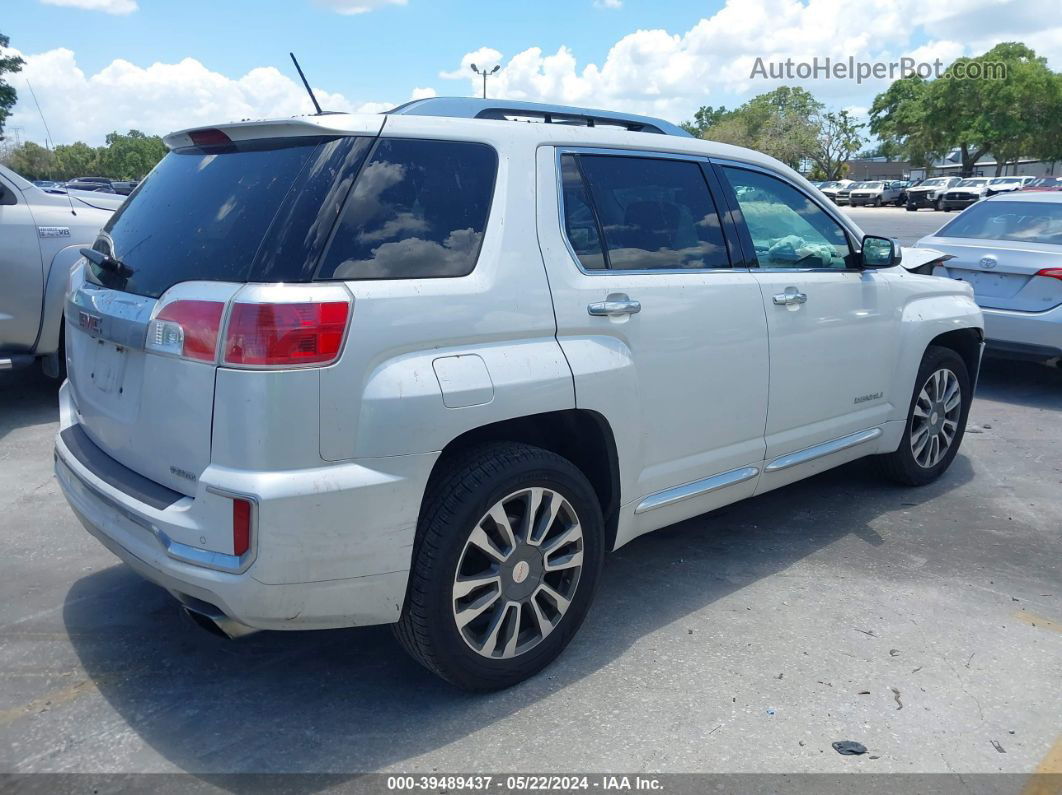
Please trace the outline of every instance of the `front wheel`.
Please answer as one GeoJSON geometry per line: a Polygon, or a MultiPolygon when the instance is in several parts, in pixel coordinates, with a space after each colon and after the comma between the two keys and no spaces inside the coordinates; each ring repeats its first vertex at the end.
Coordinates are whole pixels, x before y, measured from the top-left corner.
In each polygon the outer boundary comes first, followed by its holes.
{"type": "Polygon", "coordinates": [[[535,674],[560,654],[582,623],[592,600],[604,555],[604,525],[596,493],[581,471],[566,459],[543,449],[517,443],[492,443],[468,451],[447,466],[448,473],[430,486],[422,511],[406,603],[394,632],[406,650],[425,667],[461,688],[483,691],[509,687],[535,674]]]}
{"type": "Polygon", "coordinates": [[[931,346],[926,352],[919,370],[902,441],[897,451],[878,457],[884,473],[890,479],[906,485],[918,486],[927,484],[937,479],[950,465],[956,454],[963,438],[972,398],[970,378],[964,362],[956,352],[947,348],[931,346]]]}

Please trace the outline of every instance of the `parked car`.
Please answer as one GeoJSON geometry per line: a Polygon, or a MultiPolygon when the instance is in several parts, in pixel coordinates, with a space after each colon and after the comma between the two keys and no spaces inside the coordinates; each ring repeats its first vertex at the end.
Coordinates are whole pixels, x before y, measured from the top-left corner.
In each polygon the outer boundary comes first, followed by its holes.
{"type": "Polygon", "coordinates": [[[981,177],[975,177],[962,180],[954,186],[944,192],[940,202],[943,210],[948,211],[959,209],[964,209],[972,204],[985,198],[988,194],[989,178],[981,177]]]}
{"type": "Polygon", "coordinates": [[[426,667],[461,687],[484,690],[512,685],[546,666],[572,638],[590,605],[606,553],[644,533],[872,454],[899,483],[926,484],[948,468],[961,442],[981,352],[981,316],[968,285],[906,271],[896,242],[864,234],[792,170],[762,153],[696,139],[660,119],[521,102],[438,98],[411,102],[384,115],[324,115],[187,130],[164,137],[171,150],[112,218],[73,275],[67,313],[69,379],[61,389],[55,474],[85,527],[140,574],[169,590],[197,620],[236,636],[257,629],[316,629],[394,623],[400,643],[426,667]],[[505,117],[551,119],[554,123],[519,123],[505,117]]]}
{"type": "Polygon", "coordinates": [[[988,349],[1014,356],[1048,359],[1062,357],[1062,194],[1055,192],[1028,193],[1023,191],[1000,194],[972,206],[932,235],[923,238],[918,245],[938,250],[953,257],[935,268],[934,274],[965,281],[973,286],[975,299],[984,311],[986,340],[988,349]]]}
{"type": "Polygon", "coordinates": [[[886,204],[894,204],[898,202],[902,191],[898,183],[893,181],[870,181],[858,183],[850,188],[849,202],[852,207],[866,205],[880,207],[886,204]]]}
{"type": "Polygon", "coordinates": [[[0,371],[30,365],[36,360],[43,360],[45,371],[54,376],[60,375],[62,332],[63,298],[71,266],[79,259],[78,247],[91,244],[117,205],[96,194],[58,192],[37,187],[6,167],[0,166],[0,289],[0,371]]]}
{"type": "Polygon", "coordinates": [[[990,179],[988,184],[987,195],[990,196],[1005,192],[1020,190],[1036,178],[1032,176],[1005,176],[990,179]]]}
{"type": "Polygon", "coordinates": [[[819,189],[829,200],[836,204],[842,204],[847,201],[848,191],[851,185],[855,184],[854,181],[846,179],[828,182],[819,189]],[[842,192],[844,195],[844,201],[840,201],[842,192]]]}
{"type": "Polygon", "coordinates": [[[33,180],[32,184],[37,187],[44,189],[53,189],[61,187],[63,183],[52,180],[33,180]]]}
{"type": "Polygon", "coordinates": [[[130,181],[116,181],[111,184],[115,192],[121,195],[129,195],[135,187],[139,184],[139,180],[134,180],[130,181]]]}
{"type": "Polygon", "coordinates": [[[1062,178],[1056,177],[1042,177],[1032,181],[1021,189],[1023,191],[1039,192],[1048,191],[1062,191],[1062,178]]]}
{"type": "Polygon", "coordinates": [[[117,192],[110,180],[100,181],[93,179],[78,179],[66,181],[64,188],[68,190],[77,190],[85,192],[118,193],[117,192]]]}
{"type": "Polygon", "coordinates": [[[943,209],[942,198],[945,191],[958,184],[961,180],[956,177],[935,177],[924,180],[916,186],[908,187],[905,207],[909,211],[916,211],[923,207],[931,207],[935,210],[939,211],[943,209]]]}

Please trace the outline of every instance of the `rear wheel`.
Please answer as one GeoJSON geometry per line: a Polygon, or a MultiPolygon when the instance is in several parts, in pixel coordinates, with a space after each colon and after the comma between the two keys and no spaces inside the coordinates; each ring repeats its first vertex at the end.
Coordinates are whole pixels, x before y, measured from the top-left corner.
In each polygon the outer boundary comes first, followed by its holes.
{"type": "Polygon", "coordinates": [[[937,479],[950,465],[956,454],[963,438],[972,397],[969,375],[961,357],[951,349],[931,346],[923,357],[910,406],[903,439],[894,453],[878,456],[885,475],[902,484],[914,486],[925,485],[937,479]]]}
{"type": "Polygon", "coordinates": [[[943,207],[942,200],[938,198],[934,204],[934,210],[937,211],[942,211],[943,207]]]}
{"type": "Polygon", "coordinates": [[[604,556],[603,520],[595,493],[584,475],[569,461],[549,451],[522,444],[492,443],[469,451],[448,466],[449,474],[433,483],[423,505],[406,604],[395,633],[406,650],[423,665],[451,683],[468,690],[492,690],[511,686],[538,672],[560,654],[580,626],[590,606],[604,556]]]}

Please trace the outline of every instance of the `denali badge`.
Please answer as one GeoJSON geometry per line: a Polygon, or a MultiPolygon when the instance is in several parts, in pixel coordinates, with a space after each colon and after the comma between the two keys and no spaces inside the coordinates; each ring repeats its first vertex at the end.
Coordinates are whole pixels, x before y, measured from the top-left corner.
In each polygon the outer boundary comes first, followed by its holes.
{"type": "Polygon", "coordinates": [[[197,481],[197,477],[192,473],[172,465],[169,468],[171,473],[177,476],[193,482],[197,481]]]}
{"type": "Polygon", "coordinates": [[[883,397],[883,392],[878,392],[874,393],[856,397],[853,402],[856,404],[877,400],[883,397]]]}
{"type": "Polygon", "coordinates": [[[83,311],[79,311],[78,316],[79,326],[87,331],[91,334],[95,335],[100,333],[102,325],[102,317],[94,315],[83,311]]]}

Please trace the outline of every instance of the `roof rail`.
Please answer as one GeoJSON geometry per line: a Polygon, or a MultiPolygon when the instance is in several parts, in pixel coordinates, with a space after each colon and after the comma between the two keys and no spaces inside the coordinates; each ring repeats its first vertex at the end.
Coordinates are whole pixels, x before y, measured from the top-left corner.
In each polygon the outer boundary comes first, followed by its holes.
{"type": "Polygon", "coordinates": [[[631,131],[690,137],[689,133],[678,126],[658,118],[577,107],[510,100],[449,97],[434,97],[411,101],[387,111],[386,114],[435,116],[446,117],[503,120],[514,116],[538,118],[547,123],[587,126],[619,126],[631,131]]]}

